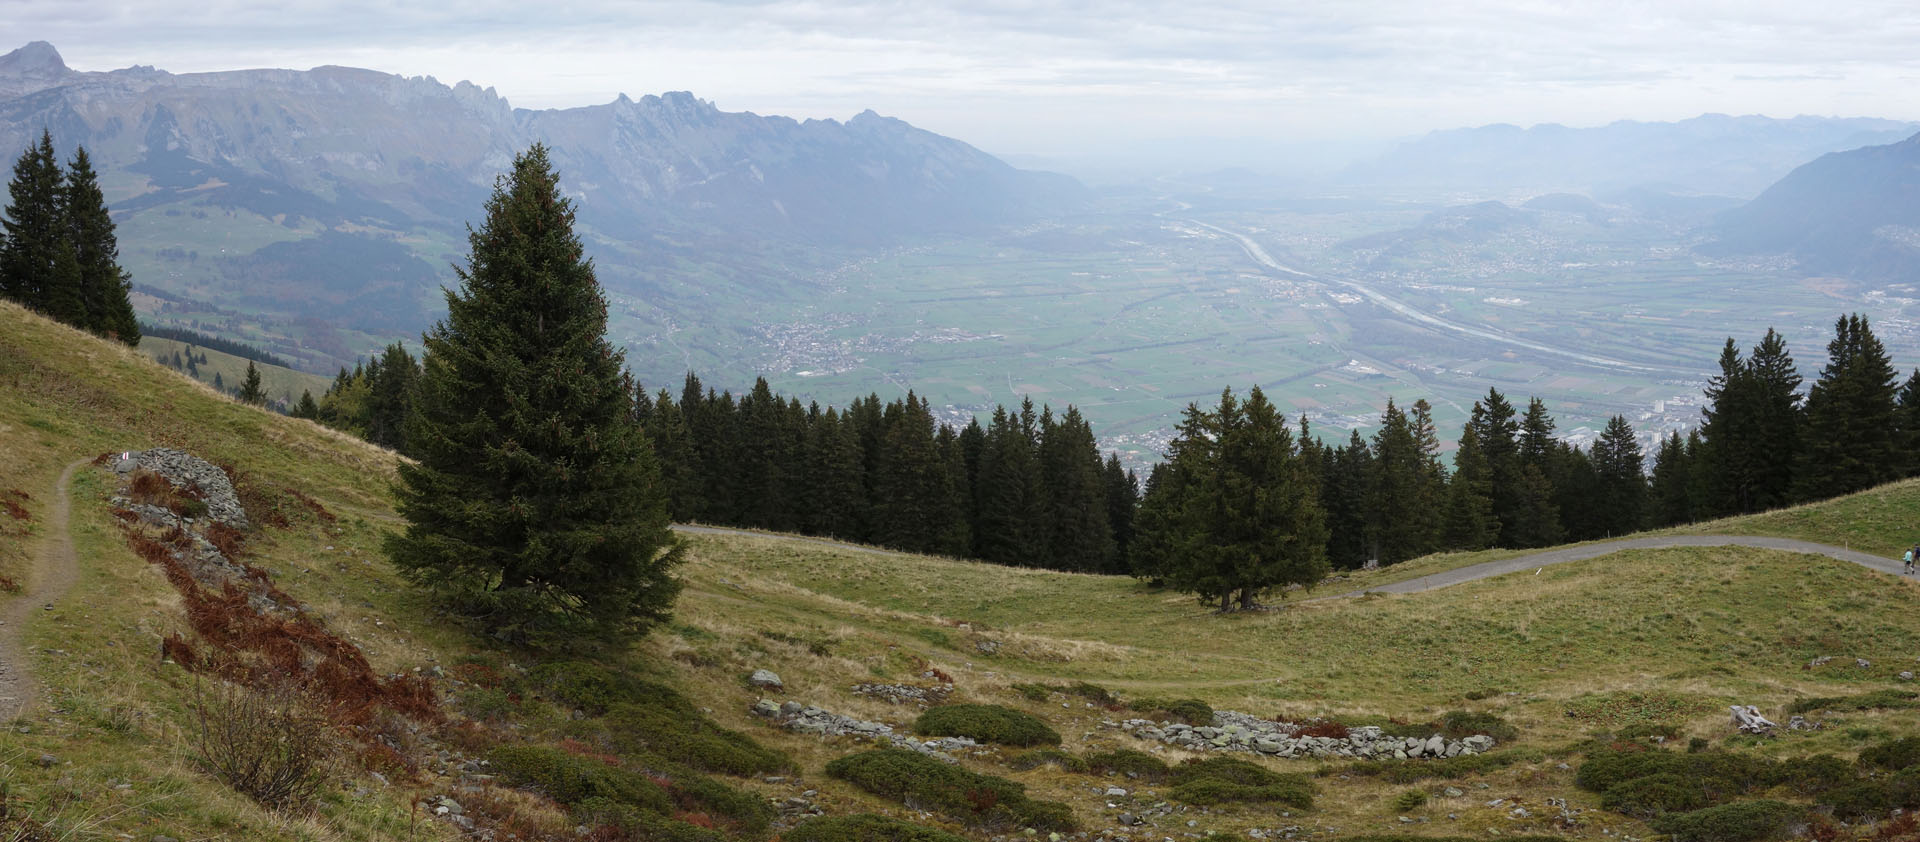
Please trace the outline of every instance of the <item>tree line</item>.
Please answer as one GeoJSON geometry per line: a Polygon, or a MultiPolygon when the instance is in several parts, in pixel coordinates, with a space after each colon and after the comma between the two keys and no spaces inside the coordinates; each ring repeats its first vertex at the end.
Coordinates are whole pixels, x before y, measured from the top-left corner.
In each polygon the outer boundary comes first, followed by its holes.
{"type": "Polygon", "coordinates": [[[129,299],[130,277],[119,265],[114,225],[85,147],[78,148],[64,171],[56,157],[50,133],[44,130],[41,140],[23,153],[14,166],[0,232],[0,295],[64,323],[135,346],[142,335],[129,299]]]}
{"type": "MultiPolygon", "coordinates": [[[[1545,547],[1821,499],[1920,472],[1920,370],[1902,386],[1864,316],[1841,317],[1818,381],[1805,391],[1783,337],[1772,330],[1745,356],[1730,337],[1698,429],[1662,439],[1649,461],[1630,422],[1614,415],[1590,447],[1557,438],[1557,422],[1542,400],[1529,398],[1523,409],[1496,388],[1474,403],[1448,464],[1428,401],[1403,408],[1390,399],[1373,434],[1330,444],[1315,436],[1304,415],[1290,425],[1257,387],[1241,398],[1228,389],[1214,407],[1188,406],[1165,456],[1142,486],[1114,455],[1099,454],[1090,425],[1076,408],[997,407],[986,424],[938,424],[926,399],[913,394],[884,404],[875,394],[838,409],[775,394],[763,378],[738,398],[689,374],[678,392],[633,386],[631,414],[647,435],[674,520],[804,533],[1010,565],[1142,576],[1232,607],[1254,605],[1263,590],[1316,583],[1331,570],[1395,563],[1439,551],[1545,547]]],[[[339,376],[320,401],[304,395],[296,412],[402,451],[420,363],[396,343],[378,357],[339,376]]]]}

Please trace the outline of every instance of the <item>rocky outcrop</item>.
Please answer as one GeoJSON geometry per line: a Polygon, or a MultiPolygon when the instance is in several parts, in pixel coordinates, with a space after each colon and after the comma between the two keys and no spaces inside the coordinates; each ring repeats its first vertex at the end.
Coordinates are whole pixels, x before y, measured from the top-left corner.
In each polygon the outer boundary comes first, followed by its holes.
{"type": "Polygon", "coordinates": [[[1215,711],[1215,725],[1196,727],[1180,723],[1135,719],[1104,723],[1139,738],[1166,743],[1194,751],[1239,751],[1286,758],[1333,758],[1378,759],[1440,758],[1483,753],[1495,745],[1493,738],[1480,735],[1451,740],[1438,733],[1425,738],[1389,736],[1376,726],[1353,727],[1345,737],[1296,736],[1302,726],[1272,721],[1233,711],[1215,711]]]}
{"type": "Polygon", "coordinates": [[[161,476],[176,488],[206,503],[208,519],[239,529],[248,528],[248,520],[234,488],[225,472],[211,463],[180,450],[159,448],[150,450],[125,452],[112,459],[115,472],[124,475],[137,470],[145,470],[161,476]]]}
{"type": "Polygon", "coordinates": [[[911,750],[953,762],[952,753],[980,748],[979,744],[970,738],[960,737],[937,738],[924,740],[896,733],[893,727],[884,723],[859,720],[794,701],[776,703],[769,699],[761,699],[751,708],[754,714],[770,720],[791,731],[829,736],[848,736],[870,740],[892,746],[911,750]]]}

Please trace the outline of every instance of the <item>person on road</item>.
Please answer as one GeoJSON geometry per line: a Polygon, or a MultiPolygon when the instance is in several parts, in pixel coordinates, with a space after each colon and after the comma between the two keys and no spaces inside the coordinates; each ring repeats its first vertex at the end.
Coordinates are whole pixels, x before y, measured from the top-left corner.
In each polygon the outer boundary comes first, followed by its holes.
{"type": "Polygon", "coordinates": [[[1916,554],[1920,554],[1920,544],[1908,549],[1903,556],[1903,575],[1913,575],[1915,566],[1916,554]]]}

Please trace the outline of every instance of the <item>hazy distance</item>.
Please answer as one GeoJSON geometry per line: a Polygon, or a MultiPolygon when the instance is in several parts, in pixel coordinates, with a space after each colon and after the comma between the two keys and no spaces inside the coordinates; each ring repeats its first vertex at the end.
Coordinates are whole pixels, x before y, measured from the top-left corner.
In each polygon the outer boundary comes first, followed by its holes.
{"type": "Polygon", "coordinates": [[[1602,125],[1618,120],[1677,120],[1705,113],[1919,118],[1920,9],[1902,1],[1811,5],[1790,2],[1557,4],[1488,2],[1128,3],[638,2],[399,4],[305,0],[251,6],[177,1],[9,0],[4,43],[51,40],[76,70],[111,70],[133,57],[174,72],[340,64],[491,86],[521,108],[570,107],[667,90],[692,90],[726,110],[843,119],[870,108],[1007,157],[1019,165],[1060,169],[1097,182],[1148,172],[1243,166],[1281,175],[1325,174],[1426,131],[1492,123],[1602,125]]]}

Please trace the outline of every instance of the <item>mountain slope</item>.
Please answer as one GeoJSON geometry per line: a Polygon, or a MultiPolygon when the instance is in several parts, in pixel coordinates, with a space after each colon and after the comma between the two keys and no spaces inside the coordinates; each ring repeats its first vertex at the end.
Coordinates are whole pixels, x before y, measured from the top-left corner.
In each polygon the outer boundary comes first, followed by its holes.
{"type": "Polygon", "coordinates": [[[1703,250],[1725,254],[1789,254],[1796,258],[1801,268],[1809,273],[1843,276],[1874,281],[1912,281],[1920,268],[1920,133],[1899,142],[1828,154],[1798,168],[1749,203],[1721,214],[1715,227],[1720,239],[1703,250]]]}
{"type": "MultiPolygon", "coordinates": [[[[759,800],[840,814],[879,810],[926,822],[923,814],[824,775],[825,762],[866,748],[866,742],[784,730],[747,712],[762,692],[907,730],[921,705],[869,695],[854,682],[925,689],[950,676],[955,699],[1012,706],[1055,725],[1075,757],[1124,747],[1174,761],[1195,754],[1130,736],[1105,723],[1131,715],[1076,696],[1104,688],[1126,701],[1194,697],[1216,706],[1301,722],[1310,716],[1414,730],[1459,709],[1515,729],[1484,762],[1359,764],[1306,758],[1260,758],[1271,769],[1318,775],[1316,807],[1281,817],[1275,804],[1164,808],[1169,788],[1151,781],[1018,763],[1019,749],[984,747],[960,755],[961,767],[1018,781],[1034,796],[1066,802],[1092,837],[1162,833],[1276,834],[1297,825],[1332,838],[1368,833],[1557,833],[1553,798],[1578,811],[1582,832],[1646,837],[1642,822],[1601,809],[1600,796],[1572,785],[1590,732],[1650,729],[1777,757],[1858,753],[1867,740],[1920,728],[1920,711],[1899,706],[1826,715],[1829,728],[1749,742],[1728,739],[1725,704],[1756,704],[1776,719],[1791,702],[1889,687],[1920,642],[1920,586],[1840,562],[1767,550],[1702,548],[1630,552],[1413,595],[1296,604],[1287,610],[1229,616],[1125,578],[1044,572],[898,554],[877,555],[770,536],[692,536],[676,618],[622,662],[684,692],[721,724],[786,753],[794,768],[777,776],[724,778],[759,800]],[[1402,774],[1430,774],[1431,806],[1401,807],[1402,774]],[[783,690],[758,691],[744,680],[762,667],[780,673],[783,690]],[[1802,665],[1823,654],[1840,659],[1816,670],[1802,665]]],[[[17,553],[63,538],[42,531],[61,467],[100,451],[167,443],[238,467],[252,507],[290,501],[289,521],[248,537],[253,562],[330,629],[363,650],[379,674],[432,674],[451,721],[421,728],[404,748],[417,763],[370,774],[368,756],[347,755],[312,815],[270,813],[218,784],[194,754],[192,706],[202,685],[155,650],[187,621],[169,582],[130,550],[108,508],[111,472],[80,468],[70,497],[80,581],[52,610],[33,609],[24,633],[45,700],[0,733],[10,810],[0,830],[23,818],[72,818],[85,838],[334,839],[462,839],[451,821],[409,808],[451,797],[478,820],[509,804],[554,839],[575,839],[573,815],[498,778],[479,785],[425,741],[469,733],[461,753],[541,734],[604,766],[592,715],[546,696],[505,691],[542,665],[535,654],[503,651],[448,622],[395,577],[374,548],[396,521],[387,492],[393,456],[317,426],[231,403],[125,349],[0,303],[0,495],[24,500],[25,521],[0,514],[0,573],[26,579],[17,553]]],[[[1881,488],[1890,518],[1920,497],[1920,483],[1881,488]]],[[[1849,523],[1858,512],[1848,507],[1807,526],[1849,523]]],[[[996,836],[942,823],[977,840],[996,836]]]]}
{"type": "Polygon", "coordinates": [[[711,309],[711,295],[726,294],[742,304],[803,299],[812,273],[905,238],[984,230],[1078,207],[1086,192],[1067,177],[1018,170],[966,144],[867,112],[846,121],[793,119],[727,112],[684,91],[573,109],[518,110],[490,89],[344,67],[175,74],[144,67],[84,73],[67,69],[53,46],[37,41],[0,58],[0,154],[51,130],[63,157],[78,143],[88,146],[119,222],[123,257],[137,281],[201,306],[321,321],[393,335],[418,331],[441,306],[437,289],[454,281],[448,265],[464,254],[464,229],[513,155],[535,142],[547,142],[610,292],[635,301],[614,311],[659,328],[711,309]]]}
{"type": "Polygon", "coordinates": [[[1753,196],[1799,165],[1822,154],[1898,139],[1920,128],[1916,124],[1885,120],[1801,116],[1789,119],[1711,114],[1671,123],[1623,121],[1589,129],[1543,124],[1527,128],[1504,124],[1433,132],[1401,145],[1380,158],[1354,165],[1343,174],[1341,182],[1409,195],[1465,195],[1492,196],[1559,191],[1594,194],[1644,187],[1677,193],[1753,196]]]}

